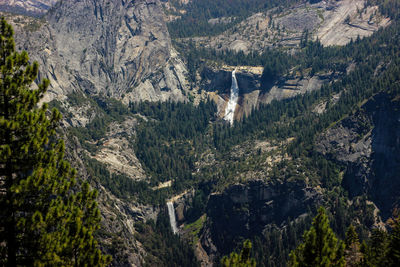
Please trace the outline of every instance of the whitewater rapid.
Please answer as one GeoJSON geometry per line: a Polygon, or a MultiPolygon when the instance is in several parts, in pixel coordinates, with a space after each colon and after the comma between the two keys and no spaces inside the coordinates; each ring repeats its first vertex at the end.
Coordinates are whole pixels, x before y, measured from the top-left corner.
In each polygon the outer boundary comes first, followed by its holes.
{"type": "Polygon", "coordinates": [[[228,121],[232,126],[234,119],[234,115],[236,107],[238,101],[239,89],[235,73],[236,73],[236,70],[235,69],[232,73],[232,77],[231,94],[226,108],[225,111],[224,119],[228,121]]]}
{"type": "Polygon", "coordinates": [[[174,207],[173,202],[169,201],[170,202],[167,202],[168,211],[170,222],[171,227],[174,234],[176,234],[178,231],[176,220],[175,210],[174,207]]]}

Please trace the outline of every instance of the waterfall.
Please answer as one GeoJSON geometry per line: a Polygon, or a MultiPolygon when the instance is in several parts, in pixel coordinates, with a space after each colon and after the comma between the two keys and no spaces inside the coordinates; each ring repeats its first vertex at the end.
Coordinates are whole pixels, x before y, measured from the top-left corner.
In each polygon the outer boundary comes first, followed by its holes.
{"type": "Polygon", "coordinates": [[[173,202],[169,201],[170,202],[167,202],[168,211],[171,227],[174,234],[176,234],[178,231],[176,220],[175,211],[174,207],[173,202]]]}
{"type": "Polygon", "coordinates": [[[234,119],[234,115],[236,107],[238,101],[239,89],[235,73],[236,71],[235,69],[232,73],[232,77],[231,94],[226,108],[225,111],[224,119],[230,122],[231,126],[233,123],[234,119]]]}

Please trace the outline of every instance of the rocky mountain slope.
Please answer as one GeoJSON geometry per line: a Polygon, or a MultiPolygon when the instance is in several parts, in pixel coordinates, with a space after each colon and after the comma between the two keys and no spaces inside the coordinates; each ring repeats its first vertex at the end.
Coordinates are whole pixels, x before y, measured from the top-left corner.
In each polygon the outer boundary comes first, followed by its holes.
{"type": "Polygon", "coordinates": [[[56,98],[63,99],[72,92],[84,92],[90,94],[101,94],[124,99],[124,102],[147,100],[154,101],[171,99],[183,101],[188,90],[186,79],[186,69],[171,44],[160,4],[157,0],[147,0],[130,2],[122,1],[61,1],[46,17],[47,22],[36,31],[18,33],[17,44],[22,49],[27,49],[35,60],[38,60],[41,66],[41,77],[50,78],[51,84],[47,100],[56,98]]]}
{"type": "Polygon", "coordinates": [[[362,37],[369,36],[381,27],[385,27],[391,21],[378,13],[377,6],[369,6],[365,5],[366,1],[362,0],[342,0],[340,1],[332,0],[330,1],[316,1],[312,4],[307,1],[290,8],[281,10],[277,9],[255,14],[231,29],[210,39],[206,37],[198,37],[192,38],[195,42],[202,46],[248,52],[255,51],[261,52],[267,47],[271,47],[282,46],[290,49],[296,47],[299,43],[303,32],[307,30],[310,34],[310,38],[319,39],[323,45],[343,45],[347,43],[352,39],[355,40],[358,36],[362,37]]]}
{"type": "Polygon", "coordinates": [[[42,15],[48,11],[55,3],[59,1],[60,0],[0,0],[0,11],[16,12],[17,13],[38,16],[42,15]]]}

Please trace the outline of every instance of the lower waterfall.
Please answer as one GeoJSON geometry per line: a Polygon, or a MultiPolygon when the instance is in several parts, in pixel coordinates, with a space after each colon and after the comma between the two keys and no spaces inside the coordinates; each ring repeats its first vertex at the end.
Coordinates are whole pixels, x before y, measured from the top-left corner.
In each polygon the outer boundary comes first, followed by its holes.
{"type": "Polygon", "coordinates": [[[174,234],[176,234],[178,231],[176,220],[175,211],[174,207],[173,202],[169,201],[170,202],[167,202],[168,211],[171,227],[174,234]]]}

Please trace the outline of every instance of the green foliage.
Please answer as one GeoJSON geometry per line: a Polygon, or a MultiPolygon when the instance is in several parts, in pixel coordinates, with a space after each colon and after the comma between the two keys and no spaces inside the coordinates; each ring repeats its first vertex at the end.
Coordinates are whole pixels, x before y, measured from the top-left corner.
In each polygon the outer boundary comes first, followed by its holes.
{"type": "Polygon", "coordinates": [[[0,207],[1,213],[0,244],[1,265],[15,266],[19,265],[52,266],[106,266],[111,258],[102,254],[92,234],[99,228],[100,216],[96,201],[97,193],[89,188],[88,184],[84,183],[80,186],[76,183],[75,176],[76,172],[64,158],[64,143],[56,138],[55,131],[62,115],[55,109],[49,113],[47,103],[37,107],[50,82],[45,79],[34,91],[30,88],[38,73],[38,63],[29,64],[28,54],[15,52],[12,27],[2,18],[0,24],[0,170],[1,186],[0,207]]]}
{"type": "Polygon", "coordinates": [[[94,110],[96,116],[89,124],[84,127],[73,127],[69,128],[69,133],[77,137],[82,143],[84,147],[88,149],[89,151],[93,152],[97,149],[87,141],[98,141],[106,135],[107,129],[110,123],[115,121],[122,122],[129,113],[128,107],[127,107],[117,100],[109,98],[98,97],[94,99],[86,98],[82,93],[78,93],[74,94],[70,94],[68,97],[69,102],[74,106],[90,105],[94,110]]]}
{"type": "Polygon", "coordinates": [[[353,244],[359,244],[358,234],[356,233],[355,229],[356,228],[352,225],[351,224],[346,233],[346,237],[344,242],[345,242],[346,249],[350,248],[353,244]]]}
{"type": "Polygon", "coordinates": [[[135,200],[141,203],[151,204],[158,205],[163,204],[165,199],[168,195],[166,191],[162,189],[158,190],[152,190],[147,182],[143,181],[134,181],[133,179],[120,174],[111,174],[108,170],[105,165],[92,158],[86,157],[84,159],[86,165],[86,169],[91,178],[99,182],[109,190],[113,194],[117,197],[122,199],[131,200],[135,200]]]}
{"type": "Polygon", "coordinates": [[[143,245],[147,255],[145,259],[144,266],[191,266],[195,267],[199,265],[194,254],[192,247],[184,241],[181,240],[179,236],[174,234],[171,230],[168,214],[164,208],[158,215],[156,223],[154,221],[150,221],[146,224],[142,223],[138,223],[134,226],[137,231],[136,239],[143,245]]]}
{"type": "Polygon", "coordinates": [[[387,255],[389,266],[397,266],[400,262],[400,216],[394,220],[392,227],[391,236],[390,234],[389,248],[388,255],[387,255]]]}
{"type": "MultiPolygon", "coordinates": [[[[325,248],[325,254],[327,250],[333,250],[339,247],[338,254],[342,256],[342,250],[344,245],[344,257],[346,262],[346,266],[398,266],[399,260],[399,219],[391,220],[391,231],[388,233],[382,230],[377,229],[373,229],[371,236],[367,241],[363,241],[361,245],[360,244],[359,239],[354,227],[351,224],[346,233],[344,244],[340,241],[332,242],[323,242],[324,245],[317,246],[313,245],[325,239],[321,238],[308,238],[309,235],[316,237],[311,232],[312,229],[304,234],[305,242],[290,254],[291,258],[290,264],[293,266],[332,266],[332,262],[327,265],[322,264],[319,259],[318,254],[319,248],[325,248]],[[335,248],[335,244],[339,244],[335,248]],[[321,264],[317,263],[317,259],[321,264]]],[[[339,266],[342,262],[342,258],[338,261],[335,266],[339,266]]],[[[320,214],[314,219],[314,226],[316,218],[321,215],[320,214]]],[[[334,233],[329,234],[325,234],[326,237],[334,233]]]]}
{"type": "Polygon", "coordinates": [[[183,4],[179,1],[171,1],[172,5],[179,10],[183,9],[187,11],[184,14],[180,13],[173,14],[182,18],[168,23],[168,30],[173,38],[178,38],[198,36],[206,36],[215,35],[222,32],[236,24],[252,14],[253,12],[257,12],[279,6],[281,8],[301,1],[297,0],[267,0],[254,0],[250,1],[242,0],[212,0],[193,0],[187,4],[183,4]],[[207,21],[212,18],[224,18],[230,22],[211,24],[207,21]]]}
{"type": "Polygon", "coordinates": [[[329,225],[329,221],[325,213],[325,209],[321,207],[318,211],[318,215],[313,219],[313,225],[310,230],[305,232],[303,237],[305,242],[301,244],[290,254],[290,265],[293,266],[345,266],[344,254],[344,246],[343,242],[338,240],[329,225]]]}
{"type": "Polygon", "coordinates": [[[399,13],[400,7],[400,2],[396,0],[367,0],[367,4],[370,5],[378,5],[382,14],[387,16],[391,18],[391,19],[395,19],[400,17],[400,11],[399,13]]]}
{"type": "Polygon", "coordinates": [[[288,54],[277,49],[272,49],[268,48],[260,54],[253,52],[246,54],[242,51],[237,52],[230,50],[224,50],[218,51],[213,49],[201,48],[196,47],[193,42],[189,42],[186,44],[175,42],[175,45],[182,55],[184,55],[186,60],[186,64],[188,68],[192,82],[196,82],[196,73],[203,68],[206,63],[205,60],[211,61],[214,63],[227,64],[233,66],[247,65],[250,66],[264,66],[264,70],[262,78],[261,77],[262,88],[266,90],[270,88],[271,84],[282,75],[286,74],[289,69],[298,63],[298,59],[288,54]]]}
{"type": "Polygon", "coordinates": [[[214,145],[219,150],[225,151],[247,139],[262,138],[273,138],[284,139],[295,136],[296,140],[289,146],[289,153],[296,157],[310,151],[315,136],[322,131],[345,117],[356,109],[360,103],[381,91],[390,92],[394,94],[399,91],[400,56],[398,46],[400,39],[398,34],[399,24],[394,22],[391,26],[369,38],[350,44],[342,49],[321,47],[317,44],[309,46],[310,56],[310,61],[303,61],[303,67],[313,66],[314,72],[324,69],[331,69],[336,71],[343,70],[343,66],[339,62],[351,56],[358,64],[357,69],[351,72],[335,83],[323,85],[320,90],[302,95],[283,101],[273,101],[267,105],[260,105],[258,110],[233,127],[225,125],[215,125],[214,130],[214,145]],[[326,112],[320,115],[313,112],[313,107],[322,100],[326,100],[339,92],[343,93],[336,105],[328,105],[326,112]],[[384,68],[379,67],[382,62],[389,62],[384,68]],[[380,75],[375,75],[377,70],[380,75]]]}
{"type": "Polygon", "coordinates": [[[358,266],[361,260],[362,255],[360,251],[360,244],[358,236],[353,225],[352,226],[351,224],[346,233],[345,241],[345,258],[347,266],[358,266]]]}
{"type": "Polygon", "coordinates": [[[196,190],[195,194],[192,201],[189,206],[187,211],[185,215],[185,219],[189,222],[192,222],[197,220],[200,216],[206,212],[207,201],[208,199],[208,194],[210,193],[210,189],[208,185],[200,184],[198,190],[196,190]]]}
{"type": "Polygon", "coordinates": [[[252,237],[253,245],[253,254],[258,266],[263,267],[276,266],[280,266],[282,267],[287,266],[290,251],[295,248],[301,242],[301,236],[304,232],[311,224],[311,216],[307,216],[292,222],[290,218],[287,219],[286,226],[282,229],[281,229],[274,225],[270,226],[263,231],[262,237],[257,237],[259,236],[252,237]]]}
{"type": "Polygon", "coordinates": [[[250,240],[245,240],[243,244],[243,247],[239,256],[237,253],[233,252],[229,256],[224,256],[221,261],[222,266],[227,267],[255,267],[256,263],[254,258],[251,258],[251,254],[252,244],[250,240]]]}
{"type": "Polygon", "coordinates": [[[191,104],[179,103],[154,103],[144,102],[139,104],[131,106],[132,112],[144,115],[150,119],[148,122],[142,124],[137,134],[137,139],[135,143],[135,149],[137,156],[142,162],[146,170],[151,176],[155,185],[160,182],[170,180],[174,180],[174,190],[182,190],[187,182],[191,183],[196,153],[202,150],[207,142],[205,135],[209,126],[210,121],[214,116],[216,109],[215,103],[209,102],[202,102],[196,107],[191,104]]]}
{"type": "MultiPolygon", "coordinates": [[[[312,186],[321,186],[327,205],[332,212],[332,228],[340,238],[344,238],[347,226],[356,221],[361,224],[356,227],[361,239],[366,239],[374,222],[373,210],[363,198],[350,204],[341,183],[346,167],[330,159],[330,155],[321,155],[315,151],[315,139],[319,134],[348,116],[363,111],[362,103],[380,93],[396,96],[400,93],[399,22],[393,21],[391,25],[367,38],[354,40],[345,47],[323,47],[318,41],[311,42],[307,32],[302,33],[300,52],[292,54],[277,50],[265,50],[262,54],[211,50],[195,47],[193,43],[177,43],[180,53],[185,56],[192,82],[196,82],[196,71],[201,69],[207,61],[232,65],[246,65],[265,66],[262,81],[265,90],[272,84],[282,82],[293,74],[318,75],[333,74],[327,80],[331,81],[318,90],[283,101],[275,101],[267,105],[260,105],[258,110],[232,127],[214,117],[216,107],[211,103],[201,103],[199,107],[184,103],[146,103],[132,104],[126,112],[146,116],[137,130],[135,150],[153,185],[166,180],[174,180],[173,186],[153,199],[154,192],[144,183],[135,183],[122,175],[110,175],[101,164],[89,161],[88,169],[95,170],[92,174],[114,194],[128,199],[134,197],[142,201],[161,204],[166,195],[192,187],[196,187],[196,194],[185,216],[193,223],[205,212],[209,193],[218,190],[237,180],[238,175],[250,170],[262,171],[263,153],[257,155],[233,157],[232,148],[238,149],[245,142],[260,139],[285,141],[294,136],[294,140],[285,148],[292,159],[275,165],[267,179],[298,183],[306,181],[312,186]],[[321,102],[326,102],[326,113],[316,114],[312,109],[321,102]],[[211,155],[213,163],[204,163],[203,154],[211,155]],[[202,182],[209,183],[209,190],[198,190],[202,182]],[[346,72],[350,62],[356,66],[354,71],[346,72]],[[340,101],[332,101],[332,96],[340,94],[340,101]]],[[[302,225],[290,231],[277,228],[266,230],[263,237],[258,240],[252,237],[257,262],[262,266],[285,266],[289,250],[297,245],[300,234],[306,226],[302,225]]],[[[203,11],[198,9],[198,14],[185,16],[169,25],[174,36],[189,36],[202,34],[208,26],[207,19],[216,15],[207,14],[199,19],[203,11]],[[184,29],[186,19],[191,20],[191,27],[184,29]],[[202,21],[203,25],[192,21],[202,21]]],[[[112,120],[122,116],[117,112],[110,117],[108,99],[94,103],[103,112],[88,126],[88,130],[78,129],[81,135],[80,139],[95,140],[104,136],[107,127],[112,120]]],[[[368,266],[378,266],[378,262],[387,262],[383,255],[387,255],[389,239],[374,233],[370,242],[362,244],[359,249],[363,254],[361,261],[368,266]]],[[[151,240],[146,246],[163,255],[166,245],[159,241],[159,234],[152,225],[146,231],[141,240],[147,241],[146,237],[151,236],[151,240]]],[[[396,1],[380,1],[382,10],[395,16],[393,11],[396,1]]],[[[346,257],[352,254],[358,256],[358,249],[351,251],[354,241],[347,246],[346,257]]],[[[216,25],[215,32],[232,25],[216,25]]],[[[208,1],[192,1],[197,5],[207,5],[208,1]]],[[[363,133],[368,132],[371,126],[365,125],[363,133]]],[[[311,241],[313,235],[309,234],[307,238],[311,241]]],[[[158,262],[154,257],[152,263],[158,262]]]]}
{"type": "Polygon", "coordinates": [[[185,238],[188,238],[191,245],[194,246],[199,242],[199,238],[204,225],[206,221],[206,215],[204,215],[198,218],[195,222],[188,224],[185,225],[184,229],[187,234],[185,238]]]}
{"type": "Polygon", "coordinates": [[[378,229],[374,229],[370,238],[367,243],[363,242],[361,247],[361,251],[363,254],[363,258],[361,262],[361,266],[387,266],[387,259],[386,257],[388,250],[389,241],[387,233],[383,231],[378,229]]]}

